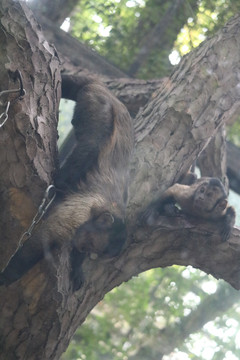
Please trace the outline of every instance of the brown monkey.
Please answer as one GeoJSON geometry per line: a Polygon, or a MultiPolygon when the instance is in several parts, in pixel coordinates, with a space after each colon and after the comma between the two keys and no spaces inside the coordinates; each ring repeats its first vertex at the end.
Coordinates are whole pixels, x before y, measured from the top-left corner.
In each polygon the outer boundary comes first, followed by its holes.
{"type": "Polygon", "coordinates": [[[167,213],[167,215],[177,214],[178,210],[175,206],[176,202],[180,206],[183,213],[192,216],[201,218],[212,221],[221,221],[223,242],[227,240],[235,223],[235,212],[234,208],[228,205],[227,195],[223,185],[218,178],[212,178],[204,177],[197,180],[192,185],[175,184],[169,188],[156,200],[151,203],[145,211],[142,218],[148,225],[154,225],[158,216],[163,213],[167,213]]]}
{"type": "Polygon", "coordinates": [[[61,195],[49,212],[46,218],[12,258],[0,276],[0,284],[9,284],[18,279],[45,255],[46,257],[54,247],[60,247],[71,243],[71,250],[73,289],[78,289],[81,285],[81,263],[86,253],[91,252],[106,256],[116,256],[121,250],[126,238],[126,232],[124,220],[128,191],[128,167],[134,143],[132,121],[126,108],[103,84],[94,77],[84,76],[75,77],[63,75],[62,80],[62,97],[77,101],[72,121],[76,139],[75,147],[56,177],[56,187],[61,190],[61,195]]]}

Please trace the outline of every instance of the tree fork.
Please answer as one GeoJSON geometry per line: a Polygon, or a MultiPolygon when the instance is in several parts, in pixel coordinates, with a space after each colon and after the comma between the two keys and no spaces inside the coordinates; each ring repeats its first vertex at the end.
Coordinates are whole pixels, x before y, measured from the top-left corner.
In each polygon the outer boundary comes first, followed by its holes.
{"type": "MultiPolygon", "coordinates": [[[[58,359],[67,346],[76,328],[83,322],[90,311],[104,296],[108,291],[141,272],[151,268],[170,266],[174,264],[192,265],[227,281],[236,288],[240,288],[239,241],[240,233],[238,229],[234,230],[229,242],[222,244],[217,224],[205,223],[183,217],[172,218],[160,217],[157,226],[153,228],[141,227],[137,216],[151,199],[172,184],[186,170],[198,153],[222,124],[240,107],[240,96],[235,72],[239,70],[240,18],[235,16],[222,31],[184,58],[171,77],[148,104],[140,111],[136,119],[136,150],[131,166],[132,180],[127,222],[128,230],[128,241],[120,257],[110,259],[86,257],[83,264],[84,282],[79,291],[72,293],[67,286],[69,273],[68,246],[61,251],[53,253],[52,261],[42,260],[17,282],[8,287],[0,287],[0,307],[2,311],[0,327],[0,346],[2,358],[8,360],[23,359],[27,360],[58,359]],[[227,56],[231,49],[232,57],[227,56]]],[[[2,146],[3,156],[0,164],[2,172],[1,193],[7,198],[6,203],[10,204],[7,191],[13,187],[24,192],[38,206],[47,184],[51,182],[56,163],[56,116],[58,105],[60,85],[59,65],[55,52],[44,39],[33,17],[25,5],[8,0],[3,0],[0,6],[1,18],[0,42],[1,86],[8,88],[10,83],[5,69],[21,68],[27,94],[23,102],[14,106],[3,133],[0,128],[1,140],[7,138],[2,146]],[[17,175],[13,176],[9,165],[18,163],[19,157],[23,165],[17,175]]],[[[1,224],[1,232],[5,227],[8,232],[3,238],[4,244],[2,262],[13,253],[23,228],[16,215],[12,216],[11,205],[1,224]]]]}

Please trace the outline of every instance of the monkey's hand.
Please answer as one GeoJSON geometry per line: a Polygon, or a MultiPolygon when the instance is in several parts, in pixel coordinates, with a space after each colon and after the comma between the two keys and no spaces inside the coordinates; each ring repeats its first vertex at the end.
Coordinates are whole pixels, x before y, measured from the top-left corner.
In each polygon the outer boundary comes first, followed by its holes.
{"type": "Polygon", "coordinates": [[[140,222],[144,224],[149,226],[153,226],[156,222],[157,219],[159,215],[159,206],[161,209],[160,199],[157,201],[155,201],[151,203],[150,204],[143,212],[140,216],[140,222]]]}
{"type": "Polygon", "coordinates": [[[174,199],[170,198],[166,199],[160,198],[157,200],[152,202],[143,213],[142,213],[140,218],[142,222],[146,224],[147,225],[152,226],[156,224],[156,220],[157,220],[159,216],[163,215],[168,216],[178,216],[180,213],[179,207],[175,206],[175,202],[174,199]]]}
{"type": "Polygon", "coordinates": [[[222,241],[224,242],[228,240],[231,234],[231,232],[235,223],[236,214],[235,209],[231,206],[230,205],[227,209],[226,213],[224,216],[224,220],[222,223],[221,227],[222,241]]]}

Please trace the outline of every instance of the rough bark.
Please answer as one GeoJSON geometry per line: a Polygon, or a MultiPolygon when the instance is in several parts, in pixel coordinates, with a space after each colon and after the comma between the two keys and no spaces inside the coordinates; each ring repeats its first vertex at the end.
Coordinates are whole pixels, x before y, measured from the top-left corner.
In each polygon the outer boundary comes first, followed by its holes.
{"type": "Polygon", "coordinates": [[[59,61],[54,48],[48,44],[39,29],[39,25],[24,4],[13,3],[8,7],[8,1],[3,1],[0,6],[1,25],[0,32],[1,43],[0,62],[1,91],[10,89],[19,88],[19,83],[11,81],[11,73],[18,69],[21,70],[26,94],[22,101],[13,102],[16,94],[1,96],[1,114],[6,106],[6,101],[13,100],[9,109],[9,118],[5,124],[0,130],[0,169],[1,174],[0,183],[1,205],[0,268],[4,266],[18,244],[21,234],[30,223],[46,188],[52,181],[52,177],[56,167],[57,150],[56,146],[57,132],[56,128],[60,91],[60,82],[59,61]],[[27,210],[25,201],[29,202],[27,210]],[[21,190],[21,194],[15,190],[21,190]]]}
{"type": "MultiPolygon", "coordinates": [[[[127,79],[126,75],[107,61],[94,52],[86,46],[77,41],[60,29],[56,28],[48,19],[39,16],[38,19],[43,27],[44,35],[48,41],[54,43],[57,49],[61,59],[61,68],[69,73],[78,75],[82,70],[101,75],[107,85],[115,94],[127,107],[133,118],[139,110],[139,107],[143,107],[150,98],[152,94],[159,86],[160,82],[166,81],[166,78],[158,80],[146,81],[135,79],[127,79]],[[114,77],[110,81],[109,77],[114,77]]],[[[211,162],[211,166],[206,165],[204,173],[208,173],[208,177],[212,175],[207,170],[214,169],[215,176],[219,176],[227,184],[227,180],[225,176],[225,168],[224,161],[225,155],[223,150],[225,139],[220,140],[220,134],[217,139],[209,143],[210,149],[205,152],[210,154],[210,158],[207,163],[211,162]],[[212,163],[211,156],[214,147],[215,159],[215,164],[212,163]],[[219,163],[220,159],[224,160],[222,164],[219,163]],[[219,144],[223,141],[223,147],[219,144]],[[215,165],[219,164],[219,167],[215,165]]],[[[239,193],[240,189],[238,185],[239,182],[237,168],[233,162],[232,157],[237,150],[229,144],[227,147],[228,151],[227,164],[228,168],[227,173],[230,181],[230,185],[234,191],[239,193]]],[[[236,121],[236,114],[234,114],[228,119],[226,119],[227,123],[236,121]]],[[[67,150],[72,144],[73,136],[70,136],[69,144],[66,144],[67,150]]],[[[234,157],[237,162],[238,157],[234,157]]]]}
{"type": "MultiPolygon", "coordinates": [[[[236,17],[224,29],[194,52],[186,56],[168,81],[159,90],[148,104],[141,110],[136,118],[136,148],[131,167],[130,200],[127,219],[128,239],[125,248],[119,257],[110,259],[86,257],[82,267],[85,276],[83,285],[76,293],[71,291],[69,280],[70,267],[66,249],[53,253],[51,261],[43,260],[38,263],[22,278],[8,287],[0,287],[1,320],[0,325],[0,345],[2,360],[28,359],[58,359],[67,346],[75,330],[84,320],[89,312],[108,291],[141,272],[151,268],[169,266],[174,264],[191,265],[215,276],[224,279],[238,289],[240,288],[240,268],[239,257],[240,231],[234,228],[230,241],[222,243],[218,225],[184,217],[170,218],[160,217],[156,227],[148,228],[139,223],[138,216],[150,200],[174,182],[189,166],[220,126],[240,108],[239,79],[235,74],[240,72],[239,50],[240,42],[240,17],[236,17]]],[[[5,241],[3,251],[7,259],[13,253],[23,227],[19,214],[25,214],[24,210],[12,205],[16,203],[9,196],[8,189],[14,187],[21,196],[23,192],[38,205],[44,186],[50,183],[55,165],[56,145],[56,113],[59,91],[59,76],[57,59],[51,47],[47,44],[25,5],[8,0],[3,0],[0,6],[1,16],[1,86],[9,86],[5,70],[9,65],[21,66],[27,94],[22,106],[12,109],[12,118],[0,132],[5,140],[3,150],[5,155],[1,160],[2,171],[1,190],[5,195],[10,212],[1,227],[1,231],[6,230],[1,242],[5,241]],[[18,162],[20,152],[23,164],[21,172],[24,181],[19,182],[20,175],[11,178],[10,164],[18,162]],[[20,133],[21,146],[12,146],[20,133]],[[11,230],[11,220],[17,225],[11,230]]]]}
{"type": "MultiPolygon", "coordinates": [[[[219,177],[225,185],[228,190],[228,186],[237,193],[240,193],[240,175],[239,171],[240,165],[240,149],[232,143],[226,141],[225,127],[223,125],[201,153],[197,160],[197,164],[201,171],[202,176],[219,177]]],[[[111,91],[123,102],[134,119],[138,111],[154,96],[155,91],[168,81],[168,78],[165,78],[157,80],[143,80],[127,78],[109,79],[102,77],[102,79],[111,91]]],[[[67,155],[71,153],[75,143],[75,137],[72,129],[61,147],[59,156],[60,164],[66,159],[67,155]]],[[[77,76],[82,72],[72,68],[71,74],[77,76]]]]}
{"type": "Polygon", "coordinates": [[[230,78],[226,74],[233,74],[233,69],[239,68],[236,62],[239,56],[236,34],[237,30],[235,18],[223,30],[203,44],[183,59],[170,78],[159,90],[158,94],[140,112],[136,119],[136,138],[138,142],[132,172],[134,188],[131,193],[133,203],[139,204],[139,200],[143,193],[147,196],[149,192],[154,196],[155,189],[160,193],[177,180],[188,169],[199,153],[208,143],[225,121],[230,118],[239,108],[239,99],[238,78],[230,78]],[[227,54],[230,49],[234,52],[230,60],[227,54]]]}
{"type": "Polygon", "coordinates": [[[203,151],[197,161],[199,167],[201,172],[201,176],[205,176],[216,177],[220,179],[223,183],[227,191],[229,186],[228,182],[227,173],[227,150],[226,137],[225,126],[221,126],[215,137],[212,138],[207,147],[203,151]]]}
{"type": "Polygon", "coordinates": [[[227,173],[229,181],[230,187],[233,190],[238,193],[240,193],[240,151],[239,147],[238,147],[233,144],[229,142],[227,142],[227,173]]]}

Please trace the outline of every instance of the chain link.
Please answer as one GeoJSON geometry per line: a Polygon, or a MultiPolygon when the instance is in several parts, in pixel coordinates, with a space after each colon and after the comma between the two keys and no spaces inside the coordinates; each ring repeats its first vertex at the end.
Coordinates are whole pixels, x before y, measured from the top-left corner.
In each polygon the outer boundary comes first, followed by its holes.
{"type": "Polygon", "coordinates": [[[31,224],[27,230],[23,233],[19,241],[19,244],[17,250],[21,247],[23,243],[23,239],[26,237],[27,239],[31,237],[32,233],[36,226],[40,221],[47,211],[49,207],[55,198],[56,194],[56,190],[54,185],[50,185],[46,190],[41,204],[40,205],[36,214],[33,219],[31,224]]]}
{"type": "Polygon", "coordinates": [[[50,185],[46,190],[41,204],[40,205],[36,214],[33,219],[31,224],[27,230],[23,233],[19,241],[17,248],[8,261],[5,267],[2,271],[6,268],[11,260],[17,252],[22,247],[24,238],[26,237],[26,240],[30,238],[32,235],[32,233],[36,226],[40,221],[47,211],[50,205],[51,205],[55,198],[56,194],[56,190],[54,185],[50,185]]]}
{"type": "MultiPolygon", "coordinates": [[[[54,200],[56,195],[56,190],[54,185],[49,185],[45,192],[43,199],[39,207],[37,212],[32,221],[29,227],[21,236],[16,250],[9,260],[6,266],[7,267],[10,261],[17,251],[22,247],[24,238],[29,239],[32,235],[32,233],[36,226],[40,221],[43,217],[54,200]]],[[[0,97],[13,93],[20,93],[17,97],[11,101],[7,101],[5,110],[0,116],[0,128],[5,124],[8,118],[8,113],[10,105],[14,103],[18,100],[22,98],[26,93],[25,89],[23,87],[23,83],[21,73],[18,69],[14,75],[16,80],[17,78],[20,85],[20,89],[14,89],[4,90],[0,92],[0,97]]]]}
{"type": "Polygon", "coordinates": [[[0,115],[0,121],[1,119],[0,128],[4,125],[8,118],[8,112],[10,104],[10,101],[8,101],[6,107],[5,111],[0,115]]]}
{"type": "Polygon", "coordinates": [[[14,89],[4,90],[0,92],[0,97],[4,96],[2,95],[7,95],[13,93],[19,93],[19,94],[12,102],[8,101],[6,102],[6,106],[5,111],[1,114],[0,115],[0,129],[5,124],[8,119],[8,113],[10,105],[10,104],[14,104],[17,100],[21,99],[26,93],[25,89],[23,88],[23,84],[21,72],[18,70],[16,70],[15,75],[14,73],[16,80],[17,78],[20,84],[20,88],[18,89],[14,89]]]}

